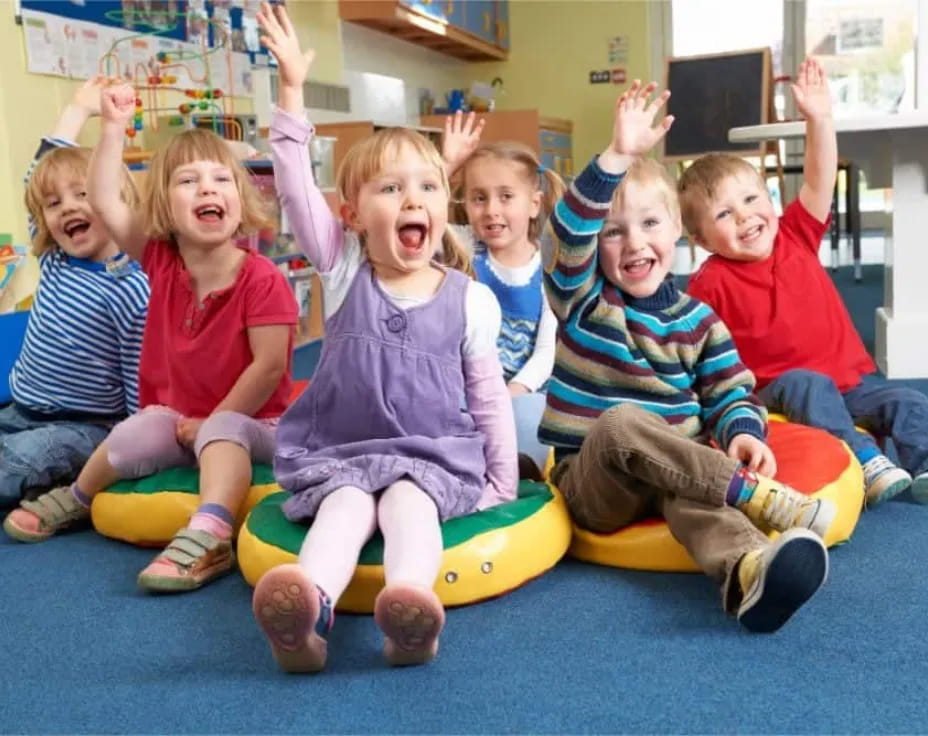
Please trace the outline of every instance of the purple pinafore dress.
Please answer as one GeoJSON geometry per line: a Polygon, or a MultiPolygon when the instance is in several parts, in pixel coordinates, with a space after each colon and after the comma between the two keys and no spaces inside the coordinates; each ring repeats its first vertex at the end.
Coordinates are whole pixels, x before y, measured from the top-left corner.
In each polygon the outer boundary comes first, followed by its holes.
{"type": "Polygon", "coordinates": [[[465,295],[469,280],[463,273],[448,269],[436,295],[427,303],[405,310],[394,305],[380,287],[368,262],[363,262],[342,305],[328,321],[321,359],[309,386],[282,417],[276,434],[275,476],[282,487],[294,495],[282,506],[288,520],[299,521],[313,517],[323,499],[336,489],[350,484],[372,494],[383,490],[396,481],[407,478],[425,491],[435,502],[442,520],[474,511],[485,485],[484,439],[470,414],[461,409],[464,386],[462,349],[465,332],[465,295]]]}

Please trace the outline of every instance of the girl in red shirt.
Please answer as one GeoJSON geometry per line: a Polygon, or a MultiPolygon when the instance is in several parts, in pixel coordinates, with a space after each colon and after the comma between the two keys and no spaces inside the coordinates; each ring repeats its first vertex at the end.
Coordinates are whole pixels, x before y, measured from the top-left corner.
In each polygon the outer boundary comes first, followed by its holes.
{"type": "Polygon", "coordinates": [[[188,524],[139,576],[139,584],[148,590],[164,592],[192,590],[231,570],[235,562],[231,544],[234,519],[250,485],[253,461],[268,463],[273,460],[275,428],[289,397],[293,326],[297,320],[296,304],[286,279],[270,260],[236,244],[236,239],[265,225],[263,205],[246,172],[222,139],[207,130],[190,130],[175,137],[152,158],[145,207],[134,211],[118,197],[124,132],[135,112],[136,93],[129,85],[103,89],[101,138],[92,160],[89,181],[89,199],[122,249],[142,264],[152,288],[140,363],[140,412],[118,425],[85,465],[75,484],[44,494],[32,508],[14,511],[7,526],[21,541],[40,541],[87,517],[93,496],[119,479],[140,477],[175,466],[200,465],[200,505],[188,524]]]}

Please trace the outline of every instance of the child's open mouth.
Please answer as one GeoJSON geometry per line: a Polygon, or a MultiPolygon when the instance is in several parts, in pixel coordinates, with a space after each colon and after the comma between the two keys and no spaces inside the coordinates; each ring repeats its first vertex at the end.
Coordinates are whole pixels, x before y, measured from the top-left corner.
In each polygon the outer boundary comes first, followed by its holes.
{"type": "Polygon", "coordinates": [[[423,224],[408,224],[399,228],[398,233],[399,240],[404,250],[408,253],[413,255],[421,252],[424,248],[427,240],[428,228],[423,224]]]}
{"type": "Polygon", "coordinates": [[[217,223],[222,221],[224,217],[224,212],[221,207],[214,205],[205,205],[195,209],[195,215],[199,221],[207,223],[217,223]]]}
{"type": "Polygon", "coordinates": [[[650,273],[656,262],[655,259],[646,258],[640,259],[627,263],[622,266],[622,271],[625,276],[633,280],[645,279],[650,273]]]}
{"type": "Polygon", "coordinates": [[[86,232],[90,227],[90,223],[88,220],[81,218],[75,218],[64,223],[63,229],[66,235],[70,238],[74,238],[86,232]]]}
{"type": "Polygon", "coordinates": [[[762,224],[758,224],[758,225],[751,227],[740,236],[741,243],[749,244],[757,240],[763,231],[764,227],[762,224]]]}

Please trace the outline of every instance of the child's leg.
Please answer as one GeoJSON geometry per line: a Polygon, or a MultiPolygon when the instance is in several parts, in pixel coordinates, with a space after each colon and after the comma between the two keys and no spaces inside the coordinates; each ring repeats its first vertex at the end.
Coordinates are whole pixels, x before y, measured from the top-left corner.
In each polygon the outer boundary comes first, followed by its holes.
{"type": "Polygon", "coordinates": [[[889,499],[908,488],[911,483],[911,476],[904,470],[896,466],[884,456],[871,436],[857,431],[854,426],[855,418],[846,400],[830,377],[813,371],[798,369],[786,373],[760,391],[758,395],[771,410],[781,412],[791,421],[821,428],[846,442],[864,468],[867,505],[873,505],[889,499]]]}
{"type": "Polygon", "coordinates": [[[891,437],[898,453],[901,466],[913,476],[912,494],[919,502],[928,503],[928,397],[919,391],[876,377],[867,377],[862,385],[846,393],[844,397],[851,414],[863,427],[878,434],[891,437]]]}
{"type": "Polygon", "coordinates": [[[377,598],[375,605],[375,619],[385,635],[384,654],[390,663],[396,665],[420,664],[433,659],[438,649],[438,638],[444,623],[444,609],[433,589],[441,564],[443,545],[438,511],[432,499],[413,483],[405,480],[394,483],[383,494],[378,504],[378,522],[384,537],[384,562],[386,585],[377,598]]]}
{"type": "Polygon", "coordinates": [[[806,527],[823,536],[835,514],[832,502],[806,496],[776,481],[747,472],[739,463],[720,452],[681,435],[661,417],[632,405],[621,405],[604,412],[589,431],[579,453],[555,468],[552,478],[563,492],[572,513],[581,526],[597,532],[613,531],[638,519],[660,496],[671,494],[711,507],[736,506],[756,524],[764,524],[780,531],[796,526],[806,527]]]}
{"type": "Polygon", "coordinates": [[[376,509],[374,496],[354,487],[342,487],[323,500],[302,545],[298,564],[280,565],[267,572],[257,584],[253,597],[253,611],[256,619],[269,640],[273,654],[283,670],[290,672],[314,672],[323,669],[328,649],[324,638],[334,622],[334,607],[353,575],[361,549],[376,529],[376,509]]]}
{"type": "Polygon", "coordinates": [[[76,482],[69,487],[56,488],[40,496],[34,501],[25,501],[4,521],[4,528],[10,536],[21,541],[42,541],[55,533],[89,517],[89,510],[93,497],[99,492],[121,478],[141,477],[161,469],[191,463],[193,456],[176,442],[177,413],[165,408],[156,408],[135,415],[118,424],[103,443],[95,450],[79,474],[76,482]]]}
{"type": "Polygon", "coordinates": [[[216,413],[205,420],[198,432],[194,448],[200,467],[200,505],[184,529],[179,530],[168,546],[139,574],[138,583],[147,590],[159,592],[177,592],[193,590],[232,570],[234,566],[234,555],[231,543],[235,518],[251,484],[252,458],[265,462],[272,460],[274,431],[271,427],[243,414],[225,411],[216,413]]]}

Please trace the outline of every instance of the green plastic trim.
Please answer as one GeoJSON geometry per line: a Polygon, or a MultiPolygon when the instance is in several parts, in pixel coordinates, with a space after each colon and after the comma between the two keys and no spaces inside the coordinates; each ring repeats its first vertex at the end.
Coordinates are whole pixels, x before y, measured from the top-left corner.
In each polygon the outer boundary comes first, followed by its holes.
{"type": "MultiPolygon", "coordinates": [[[[178,492],[194,494],[199,494],[199,469],[191,467],[180,467],[167,470],[138,479],[130,480],[122,480],[107,489],[108,493],[127,494],[154,494],[160,492],[178,492]]],[[[272,467],[265,464],[254,464],[251,486],[274,484],[275,480],[272,467]]]]}

